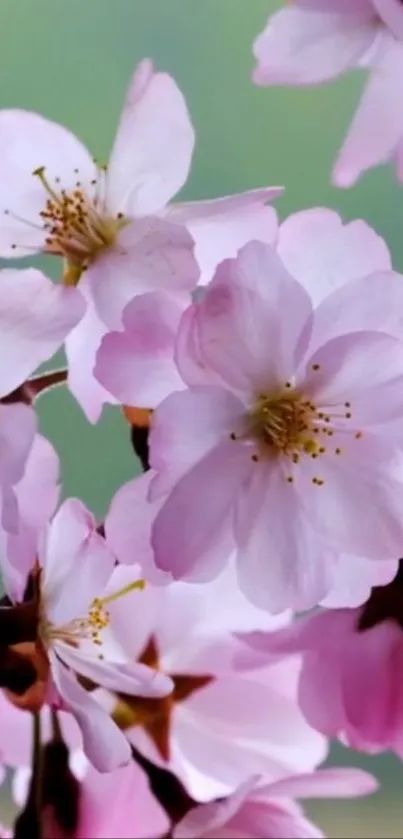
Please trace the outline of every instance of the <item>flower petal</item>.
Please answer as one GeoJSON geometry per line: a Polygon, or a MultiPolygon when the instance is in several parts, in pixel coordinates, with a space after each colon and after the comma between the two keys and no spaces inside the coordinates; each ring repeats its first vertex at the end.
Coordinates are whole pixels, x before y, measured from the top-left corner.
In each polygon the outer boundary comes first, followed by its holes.
{"type": "Polygon", "coordinates": [[[174,359],[175,340],[182,311],[182,307],[167,295],[151,292],[135,298],[125,309],[123,315],[125,331],[108,333],[103,339],[97,354],[94,374],[99,382],[122,404],[150,408],[155,408],[170,392],[182,389],[184,385],[176,366],[174,359]]]}
{"type": "Polygon", "coordinates": [[[157,473],[152,483],[149,496],[152,500],[162,496],[199,460],[221,442],[229,439],[231,432],[237,429],[244,412],[244,406],[232,393],[218,387],[200,387],[189,390],[171,394],[158,407],[153,416],[149,441],[150,449],[150,464],[157,473]]]}
{"type": "Polygon", "coordinates": [[[129,695],[156,698],[162,697],[171,693],[173,688],[172,680],[166,675],[143,664],[133,663],[117,662],[107,658],[103,659],[88,655],[81,649],[76,649],[64,643],[57,642],[57,654],[71,669],[98,685],[114,692],[122,692],[129,695]]]}
{"type": "Polygon", "coordinates": [[[6,395],[25,381],[38,365],[47,360],[57,351],[68,334],[85,314],[85,302],[80,292],[76,289],[57,285],[40,272],[34,269],[19,270],[5,269],[0,272],[0,395],[6,395]]]}
{"type": "Polygon", "coordinates": [[[113,551],[119,562],[128,565],[140,564],[143,575],[147,581],[156,584],[171,581],[171,576],[162,572],[155,566],[153,553],[150,540],[152,524],[162,502],[153,503],[148,500],[149,488],[154,476],[154,471],[150,470],[143,475],[123,485],[117,492],[113,498],[104,524],[107,542],[113,551]]]}
{"type": "MultiPolygon", "coordinates": [[[[383,239],[361,219],[344,224],[336,211],[324,208],[315,208],[291,214],[280,226],[277,249],[280,257],[288,270],[307,290],[315,307],[332,292],[358,278],[366,277],[378,271],[388,271],[392,268],[390,253],[383,239]]],[[[364,306],[371,297],[368,293],[363,300],[364,306]]]]}
{"type": "Polygon", "coordinates": [[[279,187],[251,190],[244,193],[208,200],[172,205],[166,213],[171,220],[185,224],[190,232],[195,242],[195,254],[201,273],[199,285],[203,285],[210,281],[218,264],[226,258],[235,257],[239,249],[252,239],[274,244],[277,233],[277,215],[274,209],[265,204],[282,193],[283,189],[279,187]]]}
{"type": "Polygon", "coordinates": [[[302,386],[304,394],[310,397],[321,410],[331,415],[333,428],[347,433],[362,430],[371,425],[392,421],[401,415],[403,408],[403,349],[402,342],[391,336],[378,332],[367,332],[351,333],[334,338],[326,343],[307,360],[302,386]]]}
{"type": "Polygon", "coordinates": [[[87,271],[86,280],[90,283],[93,300],[99,317],[111,329],[120,329],[122,325],[122,315],[127,304],[131,302],[136,295],[152,291],[164,291],[190,302],[190,293],[196,284],[199,276],[199,270],[194,255],[194,242],[186,228],[161,218],[149,217],[135,221],[123,229],[120,234],[116,246],[102,254],[87,271]]]}
{"type": "Polygon", "coordinates": [[[89,152],[76,136],[67,129],[35,113],[17,110],[2,110],[0,114],[0,181],[2,185],[0,203],[0,256],[5,257],[31,256],[33,251],[43,251],[48,232],[44,230],[44,222],[39,213],[44,210],[49,196],[35,171],[43,167],[49,185],[59,191],[63,189],[70,193],[76,186],[78,180],[90,195],[93,189],[90,182],[97,177],[96,167],[89,152]]]}
{"type": "Polygon", "coordinates": [[[293,484],[287,483],[287,471],[270,462],[254,463],[254,475],[248,487],[239,499],[235,522],[236,531],[238,576],[240,586],[245,595],[257,606],[277,614],[287,608],[298,610],[310,608],[318,603],[331,586],[333,566],[337,555],[315,532],[303,511],[293,484]]]}
{"type": "Polygon", "coordinates": [[[194,131],[184,97],[173,79],[167,73],[154,73],[152,62],[146,59],[138,65],[130,83],[110,160],[107,181],[107,205],[110,212],[120,212],[137,217],[151,214],[161,210],[186,181],[190,167],[194,144],[194,131]]]}
{"type": "Polygon", "coordinates": [[[380,331],[392,335],[400,340],[403,336],[403,275],[390,271],[384,271],[350,280],[344,285],[337,289],[323,300],[315,311],[310,344],[311,352],[336,336],[359,331],[368,330],[380,331]]]}
{"type": "Polygon", "coordinates": [[[80,290],[88,304],[84,316],[67,337],[65,344],[65,350],[68,363],[68,386],[70,391],[79,403],[89,422],[95,423],[99,420],[105,403],[117,404],[115,398],[99,382],[95,377],[94,368],[96,361],[96,354],[107,329],[98,316],[92,301],[86,279],[80,281],[80,290]]]}
{"type": "Polygon", "coordinates": [[[311,305],[309,298],[303,287],[288,274],[273,248],[260,242],[251,242],[239,251],[237,259],[224,261],[219,267],[212,282],[198,305],[198,345],[202,361],[222,378],[231,388],[250,397],[257,390],[284,385],[294,371],[295,365],[300,353],[299,342],[303,329],[309,324],[311,305]]]}
{"type": "Polygon", "coordinates": [[[160,569],[170,572],[177,579],[206,581],[216,576],[223,566],[227,557],[222,541],[229,547],[230,543],[228,531],[229,521],[236,498],[253,465],[247,449],[230,441],[214,448],[201,460],[178,482],[155,519],[152,536],[152,543],[155,553],[155,562],[160,569]]]}
{"type": "Polygon", "coordinates": [[[88,758],[96,769],[100,772],[110,772],[119,767],[127,764],[131,757],[131,749],[128,741],[109,716],[84,688],[80,686],[72,674],[60,663],[55,655],[51,654],[52,676],[65,706],[74,716],[81,730],[84,750],[88,758]]]}
{"type": "MultiPolygon", "coordinates": [[[[311,773],[290,776],[266,786],[267,793],[274,797],[307,798],[322,798],[355,797],[361,795],[367,795],[375,792],[379,785],[377,780],[370,774],[360,769],[339,767],[317,770],[311,773]]],[[[258,791],[259,797],[264,795],[265,787],[258,791]]]]}
{"type": "Polygon", "coordinates": [[[101,594],[113,569],[115,560],[104,539],[96,531],[93,517],[81,502],[76,499],[68,499],[63,503],[49,527],[45,545],[41,560],[43,568],[42,583],[42,595],[44,599],[47,618],[57,625],[63,625],[74,618],[85,617],[94,598],[101,594]]]}
{"type": "Polygon", "coordinates": [[[403,527],[401,511],[403,503],[402,460],[400,451],[374,433],[366,431],[363,438],[355,439],[354,435],[345,435],[341,444],[342,454],[334,457],[331,450],[318,460],[305,459],[300,470],[301,480],[296,480],[295,485],[307,515],[314,527],[342,551],[374,559],[390,560],[401,555],[403,543],[403,527]],[[313,478],[318,476],[324,481],[323,485],[313,484],[313,478]]]}
{"type": "Polygon", "coordinates": [[[266,28],[258,37],[254,46],[254,53],[258,63],[253,76],[255,82],[260,85],[302,85],[317,84],[336,77],[355,64],[370,47],[377,33],[377,25],[369,13],[353,15],[330,13],[325,7],[323,11],[300,8],[296,5],[279,11],[270,17],[266,28]]]}
{"type": "Polygon", "coordinates": [[[342,187],[351,187],[365,170],[385,162],[394,154],[403,135],[403,113],[401,107],[401,80],[403,73],[403,45],[385,30],[379,45],[375,67],[366,87],[361,101],[339,155],[333,173],[333,180],[336,185],[342,187]]]}

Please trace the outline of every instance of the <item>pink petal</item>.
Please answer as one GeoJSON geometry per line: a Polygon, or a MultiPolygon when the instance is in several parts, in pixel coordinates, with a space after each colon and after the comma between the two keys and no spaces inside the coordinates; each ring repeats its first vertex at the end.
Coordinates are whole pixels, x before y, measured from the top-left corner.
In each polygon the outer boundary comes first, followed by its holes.
{"type": "MultiPolygon", "coordinates": [[[[401,342],[394,337],[377,332],[368,331],[342,335],[327,342],[310,357],[306,364],[303,387],[303,392],[332,417],[334,414],[333,427],[347,433],[361,430],[369,426],[390,421],[400,416],[403,408],[403,355],[401,342]]],[[[334,445],[338,445],[335,438],[334,445]]]]}
{"type": "MultiPolygon", "coordinates": [[[[0,395],[7,394],[24,382],[39,364],[52,357],[68,334],[84,315],[85,309],[85,302],[78,290],[55,284],[36,269],[17,270],[13,269],[5,269],[0,272],[0,357],[2,361],[0,365],[0,395]]],[[[1,135],[1,113],[0,115],[0,137],[1,135]]]]}
{"type": "Polygon", "coordinates": [[[337,186],[351,187],[365,170],[386,161],[394,154],[403,135],[403,115],[401,107],[401,80],[403,72],[403,45],[385,31],[379,45],[374,70],[369,80],[334,169],[333,180],[337,186]]]}
{"type": "Polygon", "coordinates": [[[162,209],[169,200],[176,194],[186,181],[190,167],[194,143],[194,131],[184,97],[172,77],[165,73],[155,73],[151,62],[146,59],[139,64],[130,83],[110,160],[107,179],[107,207],[112,214],[119,211],[137,217],[152,214],[162,209]]]}
{"type": "Polygon", "coordinates": [[[265,204],[284,192],[282,188],[272,188],[251,190],[247,192],[215,199],[172,205],[168,210],[168,217],[174,221],[185,224],[196,243],[195,254],[201,273],[199,284],[205,284],[211,279],[218,264],[226,258],[235,257],[239,249],[252,239],[274,244],[277,233],[277,216],[275,210],[265,204]]]}
{"type": "Polygon", "coordinates": [[[152,542],[155,553],[155,562],[160,569],[171,572],[175,579],[211,580],[224,565],[227,555],[221,542],[222,538],[228,543],[228,525],[235,501],[244,480],[246,480],[252,465],[247,449],[229,442],[214,448],[178,482],[157,516],[153,527],[152,542]]]}
{"type": "Polygon", "coordinates": [[[334,551],[316,534],[302,508],[293,484],[287,482],[287,471],[276,467],[273,462],[254,464],[254,475],[247,489],[239,499],[236,516],[237,557],[239,584],[245,595],[258,607],[277,613],[289,608],[300,610],[310,608],[317,604],[329,589],[332,578],[332,570],[336,556],[334,551]]]}
{"type": "Polygon", "coordinates": [[[74,618],[85,617],[94,598],[100,595],[112,571],[114,564],[114,558],[105,541],[96,531],[93,517],[78,499],[68,499],[63,503],[49,527],[44,551],[41,558],[43,567],[42,585],[47,617],[57,625],[62,625],[74,618]]]}
{"type": "Polygon", "coordinates": [[[159,698],[167,695],[172,692],[173,684],[169,677],[143,664],[111,661],[107,658],[101,659],[88,655],[81,649],[75,649],[65,643],[57,642],[56,648],[58,657],[64,661],[72,670],[89,679],[98,685],[114,692],[122,692],[129,695],[159,698]]]}
{"type": "Polygon", "coordinates": [[[177,369],[174,359],[175,338],[183,308],[165,294],[155,292],[141,295],[128,304],[123,313],[124,332],[110,332],[105,336],[98,351],[94,373],[99,382],[122,404],[151,408],[155,408],[170,392],[182,389],[184,385],[177,369]]]}
{"type": "Polygon", "coordinates": [[[399,564],[397,560],[385,560],[378,562],[361,557],[341,553],[334,568],[334,579],[329,592],[321,602],[322,606],[330,609],[343,608],[354,608],[366,602],[370,595],[372,587],[386,585],[393,580],[397,572],[399,564]]]}
{"type": "Polygon", "coordinates": [[[306,513],[314,527],[342,551],[374,559],[390,559],[400,555],[403,542],[403,529],[401,511],[403,502],[402,463],[399,451],[393,447],[379,436],[366,431],[363,438],[358,440],[345,435],[341,443],[342,453],[339,457],[333,456],[331,450],[316,462],[306,458],[300,471],[301,480],[296,481],[295,485],[306,513]],[[314,485],[311,480],[317,476],[324,480],[324,485],[314,485]]]}
{"type": "Polygon", "coordinates": [[[151,465],[157,472],[150,490],[150,500],[163,496],[199,460],[221,442],[228,440],[232,431],[238,427],[244,412],[243,404],[231,393],[223,389],[211,387],[201,387],[169,395],[159,406],[153,416],[149,443],[151,465]]]}
{"type": "Polygon", "coordinates": [[[186,309],[181,319],[176,339],[175,356],[176,365],[181,377],[189,386],[210,385],[226,386],[220,376],[203,361],[199,339],[199,307],[197,302],[186,309]]]}
{"type": "Polygon", "coordinates": [[[17,530],[12,533],[0,530],[0,541],[2,553],[2,573],[4,587],[13,601],[22,601],[29,572],[32,570],[37,555],[38,543],[38,531],[45,526],[57,505],[59,494],[59,458],[50,443],[40,435],[36,434],[26,462],[24,475],[15,488],[19,517],[17,530]]]}
{"type": "Polygon", "coordinates": [[[0,204],[0,253],[2,257],[14,257],[31,256],[33,252],[43,250],[47,233],[43,227],[44,222],[39,213],[45,209],[46,201],[49,196],[40,180],[33,172],[44,166],[46,179],[53,188],[72,192],[78,180],[90,195],[92,191],[91,182],[98,172],[91,156],[83,144],[67,129],[34,113],[17,109],[13,110],[2,110],[0,116],[0,181],[2,185],[0,204]]]}
{"type": "MultiPolygon", "coordinates": [[[[274,797],[278,796],[294,798],[347,798],[367,795],[376,791],[379,785],[377,780],[370,774],[360,769],[338,767],[336,768],[317,770],[313,773],[290,776],[267,786],[267,794],[274,797]]],[[[258,790],[259,797],[264,796],[265,788],[258,790]]]]}
{"type": "MultiPolygon", "coordinates": [[[[156,627],[161,624],[161,613],[162,605],[167,601],[164,597],[164,590],[149,583],[147,576],[144,590],[134,589],[108,606],[108,611],[110,612],[113,635],[123,654],[123,659],[126,655],[131,662],[139,659],[156,627]]],[[[117,564],[114,570],[105,591],[105,596],[119,591],[137,579],[144,578],[142,569],[137,566],[124,566],[117,564]]],[[[162,663],[162,671],[169,672],[162,663]]],[[[166,632],[164,636],[166,642],[166,632]]]]}
{"type": "MultiPolygon", "coordinates": [[[[356,279],[369,276],[375,272],[391,270],[391,258],[386,243],[379,235],[361,219],[345,224],[335,211],[324,208],[315,208],[295,213],[288,217],[280,226],[277,250],[288,271],[304,286],[316,306],[332,292],[356,279]]],[[[368,294],[363,297],[362,303],[366,306],[372,295],[368,294]]],[[[354,313],[354,307],[350,311],[354,313]]]]}
{"type": "Polygon", "coordinates": [[[298,345],[301,334],[311,315],[311,306],[309,298],[302,286],[289,275],[273,249],[268,245],[252,241],[240,251],[236,260],[227,260],[220,265],[213,280],[199,304],[198,331],[198,343],[202,361],[222,378],[233,389],[248,395],[263,387],[267,389],[285,383],[293,372],[300,349],[298,345]]]}
{"type": "Polygon", "coordinates": [[[137,220],[122,230],[117,245],[100,256],[88,270],[86,276],[97,312],[102,321],[111,329],[121,329],[123,311],[136,295],[152,291],[164,291],[191,302],[189,295],[196,284],[199,276],[199,271],[194,255],[194,242],[186,228],[161,218],[149,217],[137,220]]]}
{"type": "Polygon", "coordinates": [[[396,38],[401,41],[403,40],[403,15],[400,0],[372,0],[375,9],[391,30],[396,38]]]}
{"type": "Polygon", "coordinates": [[[84,750],[88,758],[96,769],[100,772],[110,772],[128,763],[131,757],[131,750],[128,741],[109,716],[85,689],[81,687],[70,672],[60,662],[52,653],[51,658],[52,676],[66,707],[76,719],[82,733],[84,750]]]}
{"type": "Polygon", "coordinates": [[[120,563],[131,566],[135,563],[139,565],[146,580],[154,584],[171,581],[171,575],[163,573],[155,566],[153,553],[150,540],[152,525],[156,515],[161,506],[161,502],[151,503],[148,499],[149,488],[154,476],[154,472],[150,469],[147,473],[123,485],[117,492],[113,498],[105,522],[105,531],[107,542],[120,563]]]}
{"type": "Polygon", "coordinates": [[[0,484],[16,484],[23,476],[29,454],[34,441],[37,423],[35,413],[32,408],[20,403],[0,406],[0,484]]]}
{"type": "Polygon", "coordinates": [[[377,33],[378,25],[368,14],[347,15],[328,12],[326,8],[322,11],[306,10],[295,5],[279,11],[270,17],[266,28],[258,37],[254,46],[254,53],[258,63],[254,73],[254,81],[260,85],[271,84],[304,85],[317,84],[331,79],[341,74],[358,62],[361,57],[370,47],[377,33]]]}
{"type": "Polygon", "coordinates": [[[92,839],[96,836],[102,839],[113,836],[121,837],[121,839],[146,839],[165,835],[169,830],[170,824],[165,812],[151,793],[146,775],[134,761],[128,765],[117,769],[112,773],[102,774],[89,767],[81,788],[80,825],[80,839],[92,839]]]}
{"type": "Polygon", "coordinates": [[[364,330],[376,330],[392,335],[400,340],[403,334],[403,285],[402,276],[389,270],[350,280],[323,300],[315,311],[310,347],[311,352],[336,336],[364,330]]]}
{"type": "Polygon", "coordinates": [[[115,404],[116,400],[99,382],[95,377],[94,368],[96,361],[96,354],[107,329],[98,316],[92,301],[90,291],[86,277],[80,283],[80,290],[87,303],[87,308],[84,316],[67,337],[65,344],[65,348],[68,364],[68,386],[70,391],[79,403],[89,422],[95,423],[99,420],[105,403],[115,404]]]}
{"type": "Polygon", "coordinates": [[[403,664],[403,648],[401,642],[399,627],[391,622],[385,622],[365,632],[355,634],[344,659],[341,686],[347,724],[347,734],[357,741],[358,748],[364,746],[384,749],[392,747],[396,735],[402,731],[403,684],[400,675],[403,664]],[[372,703],[365,701],[371,684],[372,703]]]}
{"type": "Polygon", "coordinates": [[[260,776],[253,776],[242,783],[238,787],[231,795],[220,801],[213,801],[194,807],[177,825],[173,835],[175,839],[199,839],[205,836],[212,836],[218,830],[224,827],[233,816],[235,816],[256,786],[260,776]]]}

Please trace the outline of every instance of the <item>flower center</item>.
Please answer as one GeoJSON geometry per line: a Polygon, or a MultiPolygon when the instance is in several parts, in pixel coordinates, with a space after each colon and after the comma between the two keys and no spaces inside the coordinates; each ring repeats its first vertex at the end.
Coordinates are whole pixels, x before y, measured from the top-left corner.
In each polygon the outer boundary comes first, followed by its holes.
{"type": "MultiPolygon", "coordinates": [[[[276,457],[288,458],[290,464],[298,464],[302,457],[318,458],[326,454],[339,456],[343,451],[337,440],[338,433],[346,431],[346,420],[352,420],[351,402],[346,401],[341,405],[318,408],[309,398],[294,388],[288,381],[285,386],[274,392],[258,394],[253,406],[246,416],[243,430],[239,433],[231,432],[230,440],[248,441],[255,444],[251,458],[255,462],[276,457]]],[[[318,486],[323,486],[324,480],[316,475],[311,481],[318,486]]],[[[363,436],[362,430],[354,430],[354,438],[359,441],[363,436]]],[[[286,481],[293,482],[294,475],[287,475],[286,481]]],[[[320,370],[320,365],[313,365],[312,370],[320,370]]]]}
{"type": "Polygon", "coordinates": [[[110,612],[104,607],[137,589],[144,590],[145,580],[138,580],[103,598],[95,598],[90,605],[87,616],[73,620],[62,626],[57,626],[44,618],[40,623],[40,633],[46,646],[57,640],[62,641],[70,646],[78,648],[83,641],[89,641],[100,648],[103,644],[102,632],[110,626],[110,612]]]}
{"type": "Polygon", "coordinates": [[[83,270],[98,256],[100,252],[113,246],[120,230],[128,222],[120,212],[114,217],[107,216],[103,211],[104,171],[100,169],[98,179],[91,182],[94,192],[93,198],[89,196],[79,180],[72,192],[52,186],[46,176],[46,167],[40,167],[32,173],[42,182],[46,195],[44,208],[40,213],[46,235],[46,252],[65,257],[70,265],[83,270]]]}

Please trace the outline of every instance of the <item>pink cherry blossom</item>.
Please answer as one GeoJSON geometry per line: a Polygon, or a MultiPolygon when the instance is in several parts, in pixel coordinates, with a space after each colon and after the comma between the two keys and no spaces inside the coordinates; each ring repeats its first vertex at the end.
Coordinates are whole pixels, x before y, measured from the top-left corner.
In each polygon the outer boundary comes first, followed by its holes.
{"type": "MultiPolygon", "coordinates": [[[[240,584],[247,596],[260,606],[274,610],[311,607],[327,594],[328,563],[333,562],[334,551],[377,559],[393,559],[402,552],[402,513],[401,450],[390,428],[401,412],[402,342],[380,331],[385,309],[366,304],[353,327],[349,326],[351,308],[357,304],[356,282],[348,283],[323,300],[330,320],[333,302],[337,334],[331,329],[330,341],[320,307],[314,311],[308,293],[286,270],[270,246],[255,242],[242,248],[237,259],[224,261],[202,299],[184,314],[184,337],[179,336],[178,368],[189,389],[171,394],[159,405],[154,415],[150,438],[152,466],[157,473],[150,488],[150,499],[168,495],[154,522],[152,539],[157,567],[178,579],[199,580],[213,577],[226,560],[214,549],[219,540],[231,540],[236,548],[240,584]],[[343,308],[337,301],[342,292],[343,308]]],[[[384,291],[384,275],[371,277],[378,290],[373,305],[384,291]]],[[[402,282],[393,287],[395,304],[403,293],[402,282]]]]}
{"type": "MultiPolygon", "coordinates": [[[[326,742],[304,723],[296,701],[295,689],[298,682],[299,662],[288,658],[255,668],[256,653],[245,656],[245,647],[231,634],[234,630],[282,626],[287,620],[287,615],[274,619],[250,605],[236,586],[235,573],[228,570],[214,583],[202,587],[178,583],[159,588],[148,583],[144,591],[136,591],[110,605],[115,635],[130,659],[147,662],[172,678],[175,687],[168,702],[118,700],[112,695],[99,694],[99,699],[125,731],[135,747],[156,764],[168,767],[177,774],[193,797],[202,801],[228,792],[249,774],[257,772],[274,779],[290,772],[312,770],[326,755],[326,742]],[[238,667],[237,660],[242,654],[242,661],[238,667]]],[[[117,566],[110,582],[111,590],[129,585],[137,577],[135,568],[117,566]]],[[[140,541],[133,540],[133,550],[141,562],[140,541]]]]}
{"type": "Polygon", "coordinates": [[[299,686],[299,702],[307,720],[320,731],[330,737],[337,737],[353,748],[372,753],[392,750],[403,758],[403,697],[401,676],[403,655],[403,641],[401,625],[401,573],[387,586],[374,588],[367,603],[357,609],[333,609],[306,618],[285,629],[270,633],[254,633],[244,636],[250,646],[262,655],[262,661],[273,655],[298,654],[304,656],[299,686]]]}
{"type": "Polygon", "coordinates": [[[110,771],[130,759],[130,748],[125,737],[75,677],[76,673],[106,688],[149,697],[165,696],[173,688],[169,678],[142,664],[131,664],[120,645],[116,641],[107,608],[109,603],[126,594],[126,590],[109,592],[105,597],[104,591],[113,569],[115,561],[102,536],[97,533],[93,517],[79,501],[71,499],[64,502],[48,527],[45,540],[39,544],[38,555],[40,588],[39,603],[39,639],[50,667],[50,683],[48,689],[48,701],[68,710],[76,717],[82,732],[84,749],[93,764],[101,771],[110,771]]]}
{"type": "Polygon", "coordinates": [[[225,799],[200,805],[189,812],[176,827],[173,834],[174,839],[253,839],[319,839],[325,834],[306,818],[303,811],[293,799],[298,798],[325,798],[353,797],[371,794],[378,787],[375,778],[362,770],[337,768],[320,770],[311,774],[291,776],[262,787],[257,786],[259,779],[252,778],[242,784],[230,795],[225,799]]]}
{"type": "Polygon", "coordinates": [[[334,182],[341,187],[350,187],[365,170],[391,159],[396,159],[399,175],[403,176],[403,112],[401,106],[401,79],[403,71],[403,10],[399,0],[295,0],[297,1],[270,16],[266,27],[256,40],[254,50],[257,63],[253,80],[260,85],[313,85],[328,82],[355,67],[366,67],[370,75],[360,103],[334,169],[334,182]]]}
{"type": "Polygon", "coordinates": [[[170,200],[184,184],[190,168],[194,144],[194,131],[184,98],[173,79],[165,73],[155,73],[151,61],[145,59],[137,68],[130,83],[108,166],[99,165],[81,142],[67,129],[34,113],[18,110],[0,111],[0,176],[3,184],[0,202],[0,254],[5,257],[24,256],[43,251],[62,255],[66,260],[65,281],[70,284],[79,284],[87,303],[86,315],[65,344],[70,370],[69,385],[91,421],[98,420],[104,402],[111,401],[110,395],[91,377],[96,350],[105,331],[121,328],[123,308],[138,294],[161,290],[186,299],[199,277],[205,282],[223,257],[232,255],[253,236],[272,242],[277,230],[276,213],[265,203],[283,191],[278,188],[258,189],[242,194],[213,200],[168,206],[170,200]]]}

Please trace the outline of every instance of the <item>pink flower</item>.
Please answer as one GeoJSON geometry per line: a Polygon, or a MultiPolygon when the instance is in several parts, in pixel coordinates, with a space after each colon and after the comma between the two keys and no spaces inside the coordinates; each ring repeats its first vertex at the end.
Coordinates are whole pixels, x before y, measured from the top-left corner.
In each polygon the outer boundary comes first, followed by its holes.
{"type": "Polygon", "coordinates": [[[170,679],[145,665],[131,664],[114,637],[108,607],[109,603],[126,594],[126,590],[109,592],[105,597],[104,591],[113,570],[115,560],[102,537],[96,531],[94,518],[78,500],[70,499],[63,504],[49,525],[46,537],[38,552],[39,594],[39,617],[38,640],[41,658],[45,660],[43,680],[49,679],[47,701],[70,711],[77,720],[82,731],[84,750],[98,771],[110,771],[130,759],[130,747],[125,737],[75,677],[76,673],[95,684],[113,690],[150,697],[165,696],[173,688],[170,679]]]}
{"type": "Polygon", "coordinates": [[[337,768],[320,770],[311,774],[291,776],[264,786],[258,786],[259,779],[252,778],[239,786],[233,793],[223,800],[200,805],[189,812],[176,827],[173,834],[174,839],[233,839],[290,839],[319,839],[324,835],[313,823],[308,820],[293,798],[326,798],[353,797],[371,794],[377,787],[377,782],[371,775],[361,770],[337,768]]]}
{"type": "Polygon", "coordinates": [[[286,629],[271,633],[252,633],[243,637],[252,648],[262,656],[262,661],[266,661],[268,656],[302,654],[303,662],[299,685],[299,702],[308,722],[328,737],[338,737],[352,748],[371,753],[392,750],[403,758],[403,695],[401,678],[403,657],[402,612],[402,571],[389,585],[374,588],[367,603],[356,609],[334,609],[305,618],[286,629]]]}
{"type": "Polygon", "coordinates": [[[297,0],[293,3],[270,16],[267,26],[257,39],[253,48],[258,63],[254,73],[254,81],[260,85],[312,85],[330,81],[354,67],[364,67],[370,70],[369,80],[334,170],[334,182],[341,187],[350,187],[365,170],[393,158],[397,161],[399,176],[403,177],[403,111],[401,107],[401,80],[403,72],[403,10],[399,0],[297,0]]]}
{"type": "Polygon", "coordinates": [[[155,73],[151,61],[145,60],[137,67],[129,87],[108,167],[98,165],[83,144],[68,130],[36,114],[19,110],[0,111],[0,178],[3,186],[0,204],[0,254],[5,257],[24,256],[37,252],[57,253],[65,258],[65,282],[78,284],[87,302],[86,314],[67,341],[66,348],[70,371],[70,386],[91,421],[97,421],[104,401],[111,401],[110,396],[92,377],[95,352],[103,335],[110,329],[120,329],[123,309],[136,295],[160,289],[186,299],[200,277],[208,280],[217,263],[226,256],[232,256],[253,235],[271,242],[276,232],[276,214],[265,203],[281,192],[279,188],[255,190],[241,195],[169,207],[168,203],[185,183],[190,167],[194,144],[194,131],[183,95],[172,78],[165,73],[155,73]]]}
{"type": "MultiPolygon", "coordinates": [[[[178,342],[178,368],[189,389],[169,395],[155,411],[151,432],[151,464],[157,473],[150,489],[150,499],[169,494],[155,520],[152,539],[157,567],[178,579],[201,580],[213,577],[226,560],[215,548],[220,540],[232,541],[236,548],[240,585],[254,603],[268,609],[306,608],[320,601],[328,589],[328,568],[336,551],[389,560],[399,555],[403,543],[402,510],[401,451],[390,424],[401,415],[403,362],[402,343],[394,337],[373,330],[388,326],[385,308],[376,306],[385,284],[385,276],[372,277],[375,312],[370,300],[355,315],[355,323],[350,327],[350,311],[358,305],[356,283],[347,283],[315,310],[305,289],[291,277],[270,246],[255,242],[242,248],[237,259],[223,262],[203,298],[186,312],[178,342]]],[[[401,281],[393,287],[395,305],[403,293],[401,281]]]]}
{"type": "MultiPolygon", "coordinates": [[[[311,771],[326,755],[326,742],[304,723],[296,701],[295,689],[298,681],[299,662],[288,658],[255,668],[256,653],[244,656],[245,647],[231,634],[235,630],[284,625],[286,616],[274,620],[249,604],[235,585],[235,574],[228,569],[224,575],[212,584],[203,587],[177,583],[158,588],[150,584],[141,592],[134,589],[130,595],[110,605],[115,635],[128,657],[155,667],[172,678],[174,685],[173,693],[165,700],[146,700],[100,693],[99,700],[106,707],[137,749],[150,760],[175,772],[195,799],[204,800],[227,793],[250,774],[256,772],[275,779],[296,771],[311,771]],[[237,661],[242,654],[242,662],[239,667],[237,661]]],[[[111,590],[129,585],[137,578],[136,569],[117,566],[111,579],[111,590]]],[[[141,538],[132,542],[132,549],[142,563],[141,538]]]]}

